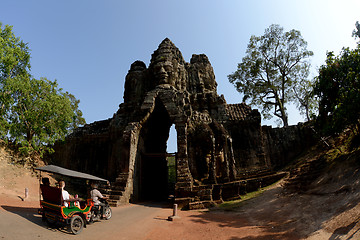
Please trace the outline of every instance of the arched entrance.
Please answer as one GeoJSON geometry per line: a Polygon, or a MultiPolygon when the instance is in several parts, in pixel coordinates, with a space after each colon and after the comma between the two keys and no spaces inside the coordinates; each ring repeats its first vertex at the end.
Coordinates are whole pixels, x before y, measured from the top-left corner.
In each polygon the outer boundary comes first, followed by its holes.
{"type": "Polygon", "coordinates": [[[166,152],[170,128],[172,124],[168,113],[164,105],[160,99],[156,99],[154,110],[144,124],[140,132],[139,144],[138,147],[137,163],[138,197],[139,201],[155,201],[166,200],[171,192],[169,185],[169,173],[167,160],[168,156],[166,152]]]}

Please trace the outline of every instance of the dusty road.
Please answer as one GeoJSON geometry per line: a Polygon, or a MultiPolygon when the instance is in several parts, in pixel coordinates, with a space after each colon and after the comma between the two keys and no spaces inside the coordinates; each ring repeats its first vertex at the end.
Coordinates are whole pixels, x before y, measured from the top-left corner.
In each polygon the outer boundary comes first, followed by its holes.
{"type": "Polygon", "coordinates": [[[56,239],[83,239],[90,240],[94,239],[115,240],[207,240],[298,240],[306,239],[311,240],[360,239],[360,192],[325,195],[296,194],[291,196],[281,194],[282,189],[278,184],[257,198],[249,200],[246,204],[231,212],[215,211],[179,211],[180,219],[174,222],[167,221],[167,217],[172,214],[172,209],[162,207],[158,205],[130,205],[113,209],[113,217],[108,221],[98,222],[88,226],[83,232],[75,236],[60,228],[50,229],[41,220],[41,216],[36,213],[38,201],[22,201],[16,198],[4,199],[5,195],[0,193],[0,240],[25,239],[56,239]]]}
{"type": "Polygon", "coordinates": [[[87,226],[79,235],[72,235],[67,230],[60,227],[54,228],[49,228],[46,223],[42,222],[41,216],[37,214],[37,208],[31,208],[2,206],[4,210],[0,210],[0,239],[8,240],[29,239],[77,239],[85,239],[89,240],[96,239],[117,239],[121,240],[136,239],[144,239],[149,232],[156,226],[166,221],[166,216],[171,215],[172,210],[161,205],[147,204],[143,205],[130,205],[123,207],[113,209],[113,217],[107,221],[104,220],[87,226]]]}

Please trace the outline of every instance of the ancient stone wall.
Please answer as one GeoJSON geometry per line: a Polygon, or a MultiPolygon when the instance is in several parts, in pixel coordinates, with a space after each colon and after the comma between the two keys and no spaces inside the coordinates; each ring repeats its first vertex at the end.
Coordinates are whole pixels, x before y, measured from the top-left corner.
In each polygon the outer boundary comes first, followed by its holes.
{"type": "Polygon", "coordinates": [[[307,137],[302,127],[291,127],[284,129],[274,129],[261,126],[261,117],[258,111],[252,109],[245,104],[227,104],[224,97],[217,94],[217,85],[212,65],[205,54],[193,55],[189,63],[184,60],[180,51],[169,39],[165,39],[152,55],[149,67],[142,61],[135,61],[131,66],[125,78],[124,102],[120,104],[119,109],[110,119],[89,124],[77,130],[66,139],[65,143],[56,145],[56,153],[53,157],[53,161],[60,165],[73,169],[94,174],[109,179],[118,187],[116,191],[122,191],[119,201],[124,202],[131,200],[150,200],[155,197],[166,198],[169,191],[167,181],[166,143],[171,125],[174,124],[177,134],[176,172],[175,196],[179,201],[186,198],[212,200],[212,189],[221,189],[220,185],[246,178],[258,173],[280,168],[285,165],[305,147],[304,141],[307,137]]]}
{"type": "Polygon", "coordinates": [[[270,126],[262,126],[262,134],[264,141],[264,147],[266,154],[270,160],[270,163],[273,169],[278,170],[287,165],[293,159],[298,156],[315,143],[315,139],[313,133],[309,127],[308,128],[306,124],[300,123],[298,125],[290,126],[286,128],[273,128],[270,126]]]}

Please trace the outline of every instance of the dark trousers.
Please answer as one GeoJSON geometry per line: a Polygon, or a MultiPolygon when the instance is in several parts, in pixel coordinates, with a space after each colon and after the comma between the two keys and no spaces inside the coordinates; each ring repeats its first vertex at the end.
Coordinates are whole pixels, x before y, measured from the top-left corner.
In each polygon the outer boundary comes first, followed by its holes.
{"type": "Polygon", "coordinates": [[[106,204],[101,202],[95,205],[99,206],[100,211],[102,214],[103,216],[105,213],[105,208],[103,208],[107,205],[106,204]]]}

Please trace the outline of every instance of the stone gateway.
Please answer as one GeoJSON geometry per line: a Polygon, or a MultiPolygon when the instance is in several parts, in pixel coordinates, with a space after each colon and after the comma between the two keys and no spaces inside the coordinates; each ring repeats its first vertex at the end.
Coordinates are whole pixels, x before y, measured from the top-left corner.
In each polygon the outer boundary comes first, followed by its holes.
{"type": "Polygon", "coordinates": [[[275,129],[261,125],[261,117],[258,111],[252,109],[244,103],[236,104],[227,104],[224,97],[217,94],[217,86],[213,69],[206,54],[193,55],[189,63],[184,60],[180,50],[166,37],[152,55],[148,68],[143,61],[135,61],[131,66],[125,79],[124,101],[111,119],[92,123],[79,128],[66,138],[65,143],[57,143],[55,147],[56,152],[53,156],[53,161],[62,166],[97,175],[111,180],[113,188],[110,194],[116,204],[126,203],[130,201],[159,200],[167,199],[170,194],[174,196],[179,206],[200,207],[219,201],[238,197],[241,193],[274,181],[280,176],[273,171],[280,168],[306,148],[311,137],[307,129],[300,125],[282,129],[275,129]],[[167,144],[170,128],[174,124],[177,134],[177,151],[175,155],[175,183],[169,180],[167,144]]]}

